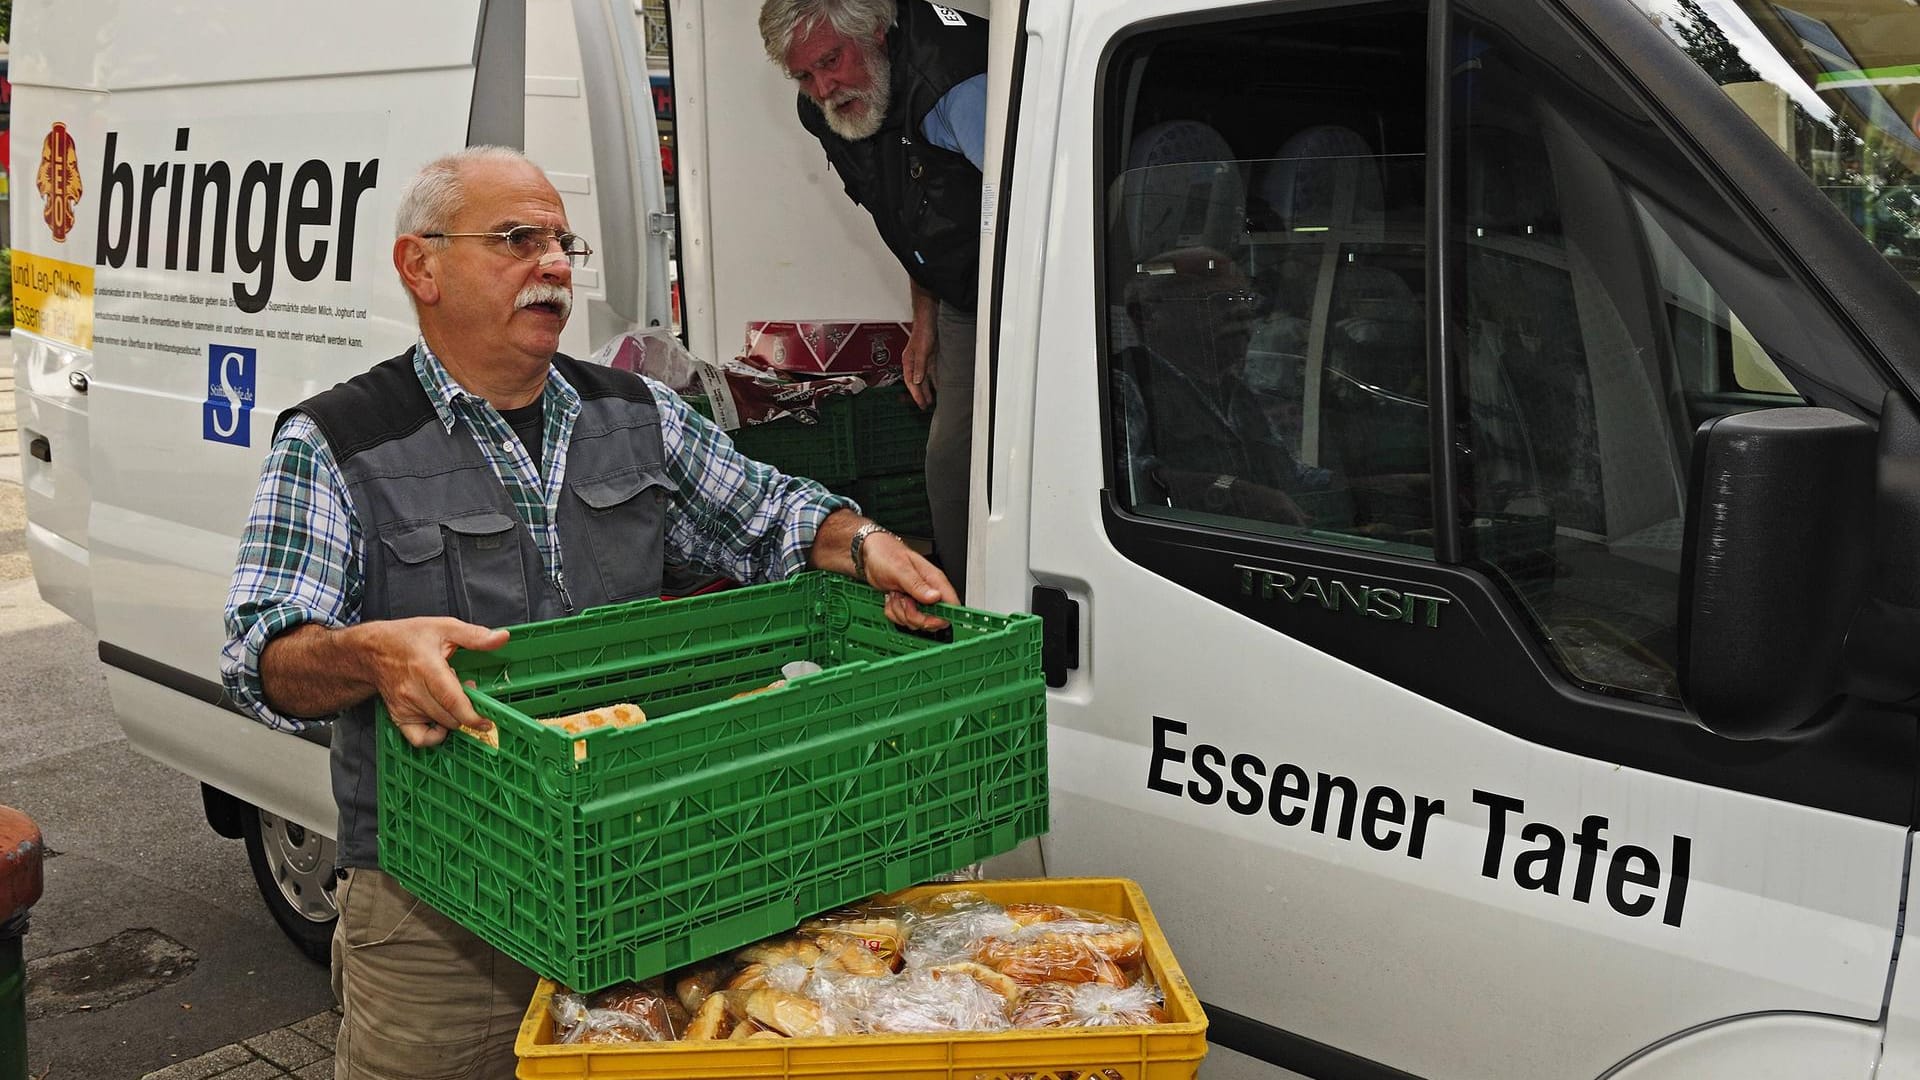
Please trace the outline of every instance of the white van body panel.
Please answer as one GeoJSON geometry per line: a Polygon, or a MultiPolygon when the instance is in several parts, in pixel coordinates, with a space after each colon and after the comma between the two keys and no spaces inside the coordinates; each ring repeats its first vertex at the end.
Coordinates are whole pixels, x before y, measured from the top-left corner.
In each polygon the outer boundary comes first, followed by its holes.
{"type": "Polygon", "coordinates": [[[236,5],[216,0],[83,0],[79,3],[21,4],[11,23],[10,80],[36,85],[113,90],[338,78],[349,75],[471,67],[481,0],[426,0],[400,5],[351,0],[331,6],[328,19],[301,22],[298,42],[288,42],[288,11],[271,5],[236,5]],[[191,51],[171,46],[190,40],[197,44],[191,51]],[[78,27],[86,32],[62,34],[61,29],[78,27]]]}
{"type": "MultiPolygon", "coordinates": [[[[43,139],[58,122],[72,135],[83,186],[69,234],[55,242],[30,184],[13,203],[15,245],[30,256],[93,269],[92,344],[20,332],[13,342],[23,441],[46,436],[52,462],[23,457],[32,555],[43,596],[92,626],[109,656],[109,692],[132,745],[192,776],[325,835],[335,828],[324,744],[277,733],[217,704],[224,601],[235,552],[275,418],[284,409],[410,346],[418,330],[391,267],[393,215],[400,187],[425,161],[468,143],[488,5],[479,0],[394,5],[359,2],[304,21],[291,49],[287,9],[214,3],[93,3],[22,6],[15,23],[13,122],[22,152],[13,172],[32,177],[43,139]],[[303,281],[290,270],[286,213],[297,186],[303,212],[297,257],[318,267],[303,281]],[[272,246],[272,288],[257,266],[242,272],[240,243],[272,246]],[[155,48],[185,25],[204,29],[206,48],[155,48]],[[229,187],[192,187],[211,163],[226,163],[229,187]],[[195,238],[192,205],[201,193],[206,224],[195,238]],[[90,376],[84,393],[68,380],[75,370],[90,376]],[[262,207],[274,211],[274,230],[261,231],[262,207]],[[302,163],[327,173],[299,182],[302,163]],[[228,232],[216,264],[217,220],[228,232]]],[[[645,242],[639,234],[601,239],[586,77],[574,16],[631,18],[624,3],[496,2],[511,17],[524,12],[527,44],[512,43],[513,93],[525,92],[528,145],[554,178],[572,222],[603,254],[580,274],[566,349],[589,354],[588,308],[610,306],[598,270],[616,250],[630,258],[645,242]]],[[[616,82],[633,59],[594,35],[596,78],[616,82]]],[[[658,161],[635,164],[627,186],[658,198],[658,161]]],[[[617,118],[643,127],[623,134],[622,144],[653,146],[652,113],[617,118]]],[[[642,261],[622,310],[652,307],[642,261]]],[[[645,223],[647,207],[622,203],[615,217],[645,223]]]]}
{"type": "MultiPolygon", "coordinates": [[[[992,511],[982,525],[987,605],[1026,608],[1031,585],[1059,587],[1080,604],[1080,665],[1050,697],[1053,829],[1042,845],[1049,874],[1117,873],[1141,879],[1188,972],[1209,1003],[1369,1060],[1436,1078],[1595,1076],[1678,1030],[1757,1012],[1802,1011],[1869,1020],[1879,1017],[1899,921],[1907,834],[1905,829],[1656,775],[1535,745],[1443,707],[1185,590],[1124,558],[1106,538],[1095,289],[1097,76],[1104,48],[1128,26],[1157,17],[1230,7],[1210,0],[1081,0],[1068,11],[1036,4],[1029,12],[1022,123],[1005,220],[1005,280],[1025,283],[999,292],[1001,347],[992,511]],[[1420,858],[1319,831],[1149,788],[1149,778],[1183,785],[1191,776],[1172,759],[1153,769],[1155,717],[1188,725],[1167,747],[1189,755],[1201,743],[1305,772],[1350,778],[1362,796],[1381,788],[1440,804],[1420,858]],[[1522,818],[1571,834],[1588,814],[1605,816],[1608,839],[1671,855],[1679,837],[1690,840],[1691,880],[1680,928],[1612,911],[1596,889],[1589,903],[1516,886],[1510,870],[1522,818]],[[1476,790],[1524,803],[1506,822],[1505,867],[1483,875],[1492,821],[1476,790]]],[[[1805,1041],[1802,1075],[1855,1075],[1860,1067],[1858,1038],[1805,1041]]],[[[1685,1060],[1695,1066],[1716,1051],[1705,1043],[1685,1060]]]]}
{"type": "Polygon", "coordinates": [[[17,328],[12,335],[18,439],[23,452],[19,460],[28,518],[24,542],[42,598],[83,625],[93,627],[91,568],[87,547],[87,520],[90,495],[87,428],[88,418],[85,395],[68,380],[77,373],[84,378],[91,361],[91,352],[17,328]],[[42,439],[62,451],[44,462],[29,449],[42,439]]]}
{"type": "MultiPolygon", "coordinates": [[[[1809,1080],[1814,1077],[1848,1080],[1875,1077],[1882,1031],[1878,1025],[1822,1016],[1779,1014],[1740,1018],[1676,1036],[1604,1075],[1603,1080],[1809,1080]]],[[[1908,1076],[1912,1073],[1882,1070],[1880,1076],[1908,1076]]]]}
{"type": "Polygon", "coordinates": [[[337,817],[330,784],[327,746],[283,733],[119,668],[105,666],[109,693],[130,745],[139,752],[270,813],[294,822],[312,822],[309,830],[333,838],[337,817]]]}
{"type": "MultiPolygon", "coordinates": [[[[94,508],[90,522],[97,632],[102,640],[177,669],[216,679],[224,628],[201,613],[221,611],[236,549],[274,418],[284,409],[406,348],[415,335],[409,306],[391,271],[391,210],[397,185],[435,153],[464,142],[472,71],[448,68],[311,82],[295,79],[258,84],[239,96],[222,87],[114,91],[113,119],[121,159],[142,163],[168,160],[178,127],[193,129],[188,161],[277,162],[378,162],[378,199],[361,206],[348,281],[336,280],[331,266],[314,282],[276,281],[268,311],[245,321],[225,306],[205,320],[260,330],[277,338],[156,325],[184,316],[174,296],[225,298],[224,278],[194,290],[192,279],[156,270],[98,268],[97,341],[90,398],[94,508]],[[248,446],[203,439],[203,411],[209,396],[208,344],[253,346],[259,370],[248,446]],[[286,333],[350,339],[344,348],[313,348],[276,339],[286,333]],[[281,311],[281,305],[366,313],[357,319],[281,311]],[[114,346],[104,338],[157,342],[160,348],[114,346]]],[[[107,132],[74,133],[84,146],[100,147],[107,132]]],[[[91,236],[94,222],[83,216],[75,232],[91,236]]]]}

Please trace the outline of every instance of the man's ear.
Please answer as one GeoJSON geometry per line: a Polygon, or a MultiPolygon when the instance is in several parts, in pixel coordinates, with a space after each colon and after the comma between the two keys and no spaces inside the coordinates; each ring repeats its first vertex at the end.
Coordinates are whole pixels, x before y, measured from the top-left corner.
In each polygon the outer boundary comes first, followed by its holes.
{"type": "Polygon", "coordinates": [[[393,263],[402,283],[417,305],[430,306],[438,302],[440,291],[436,274],[437,262],[433,257],[435,253],[426,240],[414,235],[403,235],[395,239],[393,250],[393,263]]]}

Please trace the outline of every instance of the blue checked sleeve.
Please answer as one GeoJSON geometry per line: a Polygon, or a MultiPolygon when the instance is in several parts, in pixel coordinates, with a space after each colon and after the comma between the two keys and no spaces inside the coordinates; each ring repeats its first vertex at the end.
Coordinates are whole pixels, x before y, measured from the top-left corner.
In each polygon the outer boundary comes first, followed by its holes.
{"type": "Polygon", "coordinates": [[[667,530],[666,553],[668,563],[682,563],[748,583],[777,580],[807,568],[810,549],[819,526],[830,513],[843,507],[858,511],[858,505],[811,480],[790,475],[740,454],[724,431],[686,405],[675,393],[648,379],[660,412],[666,471],[677,491],[667,530]]]}
{"type": "Polygon", "coordinates": [[[222,653],[222,679],[232,700],[263,722],[279,730],[299,731],[316,722],[281,715],[267,703],[260,677],[260,655],[276,635],[311,621],[334,628],[357,622],[363,587],[360,529],[334,459],[312,419],[298,414],[281,429],[268,452],[243,535],[225,607],[227,642],[222,653]]]}

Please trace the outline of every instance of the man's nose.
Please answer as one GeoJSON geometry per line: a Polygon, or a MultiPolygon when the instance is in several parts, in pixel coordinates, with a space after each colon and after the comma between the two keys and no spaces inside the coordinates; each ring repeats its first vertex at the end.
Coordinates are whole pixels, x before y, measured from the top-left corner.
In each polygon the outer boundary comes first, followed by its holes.
{"type": "Polygon", "coordinates": [[[556,240],[536,262],[536,273],[540,280],[570,288],[573,268],[569,259],[556,240]]]}

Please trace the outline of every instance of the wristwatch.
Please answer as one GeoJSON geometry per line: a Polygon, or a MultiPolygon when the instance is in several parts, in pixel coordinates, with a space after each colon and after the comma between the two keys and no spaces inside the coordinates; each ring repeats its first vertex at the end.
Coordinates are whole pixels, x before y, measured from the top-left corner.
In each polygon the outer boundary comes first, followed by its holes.
{"type": "Polygon", "coordinates": [[[850,543],[850,553],[855,579],[868,584],[872,584],[867,576],[864,552],[864,544],[870,536],[876,533],[885,533],[893,535],[879,523],[869,521],[858,528],[852,536],[850,543]]]}

